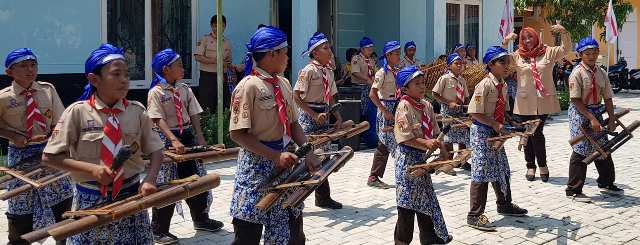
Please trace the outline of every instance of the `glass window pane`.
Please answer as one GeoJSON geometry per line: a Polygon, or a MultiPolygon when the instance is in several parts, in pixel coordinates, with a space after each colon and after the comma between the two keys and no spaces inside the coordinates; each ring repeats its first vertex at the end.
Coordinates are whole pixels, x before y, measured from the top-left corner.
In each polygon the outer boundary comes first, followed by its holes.
{"type": "Polygon", "coordinates": [[[183,64],[185,70],[184,75],[184,79],[191,79],[192,55],[191,0],[153,0],[152,5],[152,52],[155,53],[166,48],[171,48],[180,54],[183,64]]]}
{"type": "Polygon", "coordinates": [[[129,75],[131,80],[145,80],[145,56],[144,5],[144,0],[109,0],[107,3],[107,38],[108,42],[124,49],[129,68],[129,75]]]}
{"type": "Polygon", "coordinates": [[[465,28],[464,32],[465,36],[465,43],[475,45],[477,48],[479,45],[479,25],[480,21],[479,14],[479,5],[465,5],[465,19],[464,17],[465,24],[465,28]]]}
{"type": "Polygon", "coordinates": [[[446,52],[450,52],[455,45],[460,42],[460,34],[459,36],[460,28],[460,5],[458,4],[447,3],[446,6],[446,52]]]}

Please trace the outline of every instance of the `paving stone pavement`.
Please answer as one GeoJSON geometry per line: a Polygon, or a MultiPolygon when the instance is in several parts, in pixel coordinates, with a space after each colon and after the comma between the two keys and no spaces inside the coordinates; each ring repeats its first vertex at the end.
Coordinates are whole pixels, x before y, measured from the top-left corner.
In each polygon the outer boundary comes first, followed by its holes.
{"type": "MultiPolygon", "coordinates": [[[[549,183],[544,183],[537,179],[533,182],[526,181],[524,177],[526,170],[523,153],[517,150],[515,138],[506,143],[506,147],[512,172],[512,190],[514,202],[530,211],[528,217],[504,217],[496,214],[495,197],[491,189],[487,206],[487,215],[498,227],[497,232],[482,232],[466,226],[466,214],[469,208],[469,173],[458,169],[458,176],[438,175],[432,177],[449,231],[454,237],[452,244],[640,244],[640,169],[637,165],[640,158],[636,155],[640,145],[640,140],[634,138],[616,152],[613,158],[616,165],[617,185],[626,191],[621,196],[610,196],[599,193],[596,181],[597,173],[593,164],[589,166],[584,192],[593,198],[593,203],[577,203],[565,197],[564,190],[567,179],[570,148],[568,143],[569,133],[566,111],[550,120],[545,127],[548,160],[551,176],[549,183]]],[[[313,194],[305,201],[304,220],[304,230],[309,244],[393,244],[393,235],[397,214],[394,189],[383,190],[368,188],[366,182],[374,151],[362,151],[356,153],[352,160],[342,169],[330,177],[332,197],[345,205],[342,210],[327,210],[315,207],[313,194]]],[[[222,184],[214,190],[214,200],[211,217],[222,221],[226,224],[222,231],[214,233],[194,231],[186,210],[187,217],[174,216],[171,231],[180,238],[180,244],[229,244],[234,235],[229,214],[230,195],[233,189],[235,161],[207,166],[209,171],[222,175],[222,184]]],[[[622,118],[625,123],[640,119],[640,94],[620,93],[614,100],[618,107],[633,109],[630,114],[622,118]]],[[[7,243],[7,220],[0,217],[0,243],[7,243]]],[[[388,183],[394,183],[394,163],[390,158],[384,179],[388,183]]],[[[413,244],[418,244],[418,229],[416,224],[413,244]]],[[[6,201],[0,204],[0,211],[6,211],[6,201]]],[[[50,238],[44,244],[54,244],[50,238]]]]}

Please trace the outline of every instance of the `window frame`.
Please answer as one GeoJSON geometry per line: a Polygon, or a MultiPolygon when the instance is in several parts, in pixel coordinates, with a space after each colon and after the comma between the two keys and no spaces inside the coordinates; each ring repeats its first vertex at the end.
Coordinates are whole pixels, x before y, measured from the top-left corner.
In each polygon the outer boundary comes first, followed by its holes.
{"type": "MultiPolygon", "coordinates": [[[[482,8],[483,4],[483,0],[446,0],[445,5],[450,3],[451,4],[458,4],[459,8],[459,27],[460,25],[459,34],[459,43],[466,44],[467,42],[465,35],[465,23],[466,25],[465,18],[466,16],[465,5],[473,5],[478,6],[479,12],[478,10],[479,21],[478,40],[477,49],[479,54],[482,49],[483,27],[483,13],[482,8]]],[[[445,47],[448,42],[445,38],[445,47]]],[[[451,50],[446,50],[447,53],[451,50]]]]}

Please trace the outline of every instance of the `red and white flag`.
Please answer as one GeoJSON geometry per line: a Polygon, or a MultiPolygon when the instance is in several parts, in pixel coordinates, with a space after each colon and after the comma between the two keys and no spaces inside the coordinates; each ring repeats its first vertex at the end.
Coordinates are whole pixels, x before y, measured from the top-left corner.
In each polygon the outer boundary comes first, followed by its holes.
{"type": "Polygon", "coordinates": [[[513,17],[511,13],[510,5],[510,0],[505,0],[505,4],[502,17],[500,21],[499,32],[501,39],[503,39],[512,32],[511,29],[512,29],[513,17]]]}
{"type": "Polygon", "coordinates": [[[618,28],[615,14],[613,8],[612,0],[609,0],[607,12],[605,17],[604,24],[606,28],[606,41],[610,43],[612,43],[616,38],[619,34],[618,32],[618,28]]]}

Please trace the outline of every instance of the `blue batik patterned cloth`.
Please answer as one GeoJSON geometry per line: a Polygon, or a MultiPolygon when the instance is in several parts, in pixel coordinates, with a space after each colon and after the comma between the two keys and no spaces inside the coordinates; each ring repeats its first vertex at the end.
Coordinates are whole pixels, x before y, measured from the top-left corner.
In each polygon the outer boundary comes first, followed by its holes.
{"type": "Polygon", "coordinates": [[[397,206],[425,214],[430,216],[433,222],[436,234],[440,238],[446,241],[448,237],[448,233],[443,215],[440,208],[435,191],[434,192],[432,181],[429,174],[418,177],[410,175],[407,170],[409,166],[426,162],[426,153],[402,144],[398,144],[396,152],[396,163],[395,167],[396,189],[396,194],[397,206]]]}
{"type": "MultiPolygon", "coordinates": [[[[51,207],[73,196],[73,190],[70,177],[64,177],[48,185],[22,193],[8,200],[8,204],[7,213],[17,215],[33,214],[33,229],[40,229],[55,223],[55,217],[51,207]]],[[[42,151],[47,143],[42,144],[30,145],[24,148],[19,148],[12,144],[8,145],[8,165],[12,168],[19,170],[25,170],[30,169],[41,163],[42,151]]],[[[7,182],[7,190],[10,191],[26,184],[26,183],[18,179],[14,179],[7,182]]],[[[33,179],[38,179],[43,177],[52,173],[51,170],[46,170],[31,177],[33,179]]]]}
{"type": "MultiPolygon", "coordinates": [[[[394,120],[386,120],[383,113],[378,109],[376,116],[376,131],[379,141],[386,146],[389,151],[393,155],[395,155],[395,151],[397,143],[396,143],[393,130],[385,132],[383,132],[383,128],[388,127],[393,127],[394,123],[394,120]]],[[[380,100],[385,108],[395,116],[395,111],[398,104],[398,100],[380,100]]]]}
{"type": "MultiPolygon", "coordinates": [[[[582,134],[581,127],[585,127],[590,134],[591,130],[590,120],[587,118],[578,111],[575,105],[571,103],[568,109],[569,120],[570,126],[570,137],[573,138],[578,136],[582,134]]],[[[587,156],[595,151],[595,146],[589,141],[585,139],[578,143],[572,146],[573,151],[583,156],[587,156]]],[[[601,113],[598,113],[603,109],[601,105],[593,105],[586,108],[603,124],[603,118],[601,113]]],[[[605,144],[608,140],[608,136],[605,135],[597,140],[600,145],[605,144]]]]}
{"type": "MultiPolygon", "coordinates": [[[[294,218],[300,216],[305,205],[301,204],[297,207],[283,208],[282,205],[285,198],[281,198],[272,205],[271,209],[266,212],[257,208],[256,205],[263,196],[267,193],[266,189],[271,186],[272,179],[278,172],[274,162],[245,149],[240,149],[238,156],[238,161],[234,186],[230,208],[230,213],[232,217],[250,222],[264,225],[265,228],[263,238],[265,244],[287,244],[290,236],[289,225],[289,211],[291,211],[294,218]]],[[[284,149],[280,142],[280,152],[284,149]]],[[[283,181],[286,174],[278,181],[283,181]]]]}
{"type": "MultiPolygon", "coordinates": [[[[451,127],[447,134],[445,136],[444,143],[450,143],[469,144],[469,129],[466,127],[451,127]]],[[[461,107],[455,110],[450,109],[447,103],[441,103],[441,112],[443,117],[460,117],[463,113],[463,108],[461,107]]],[[[443,123],[443,126],[450,124],[456,124],[454,123],[443,123]]]]}
{"type": "MultiPolygon", "coordinates": [[[[149,219],[147,210],[144,210],[133,215],[87,231],[70,237],[67,241],[68,244],[76,245],[95,244],[124,244],[149,245],[153,244],[152,228],[149,219]]],[[[110,192],[104,199],[98,190],[99,187],[89,188],[76,184],[76,195],[74,198],[73,210],[85,209],[93,207],[100,204],[112,201],[110,192]]],[[[138,192],[139,182],[133,183],[124,183],[122,191],[117,195],[122,196],[131,195],[138,192]]]]}
{"type": "Polygon", "coordinates": [[[510,178],[510,170],[508,161],[504,147],[502,147],[498,150],[494,150],[493,146],[487,140],[487,139],[496,135],[494,130],[488,126],[478,124],[475,120],[470,129],[470,139],[471,149],[473,149],[471,159],[471,173],[472,181],[477,182],[499,182],[501,189],[506,195],[507,182],[510,178]]]}

